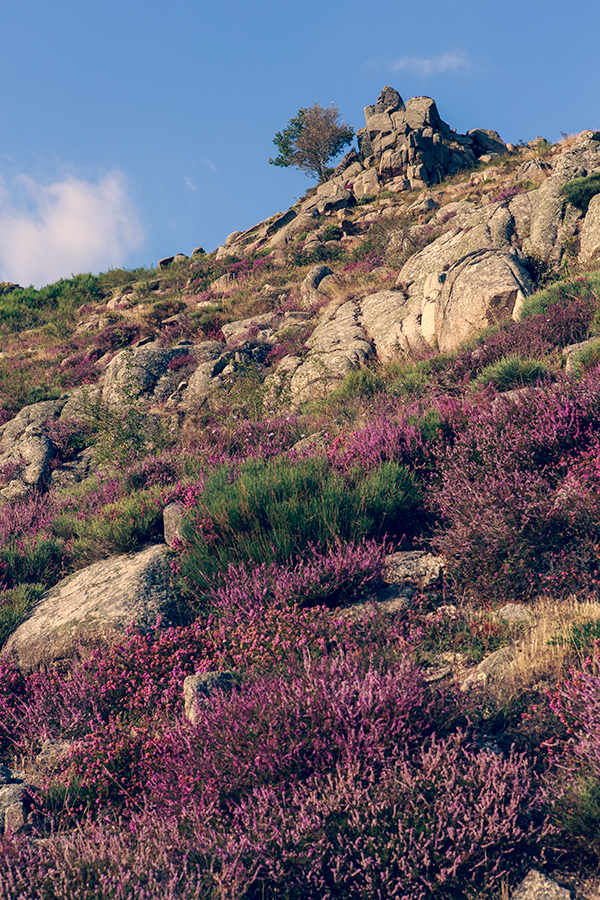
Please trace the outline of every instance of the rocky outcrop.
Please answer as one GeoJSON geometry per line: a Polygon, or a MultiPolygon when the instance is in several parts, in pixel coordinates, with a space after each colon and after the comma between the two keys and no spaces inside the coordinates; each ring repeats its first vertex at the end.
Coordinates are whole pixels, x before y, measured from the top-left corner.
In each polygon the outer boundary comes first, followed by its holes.
{"type": "Polygon", "coordinates": [[[129,626],[134,625],[144,631],[152,630],[159,618],[166,624],[179,624],[187,611],[179,605],[170,583],[170,572],[164,545],[150,547],[140,552],[112,558],[94,564],[61,581],[44,595],[27,618],[10,637],[1,652],[2,657],[14,659],[25,672],[47,665],[54,666],[64,664],[95,648],[122,638],[129,626]]]}
{"type": "Polygon", "coordinates": [[[181,379],[181,372],[175,367],[170,367],[178,358],[190,355],[191,345],[187,342],[170,349],[164,349],[155,344],[148,344],[135,350],[127,349],[116,355],[107,368],[102,393],[102,400],[110,406],[116,406],[136,400],[141,397],[156,402],[164,401],[175,391],[181,379]]]}
{"type": "Polygon", "coordinates": [[[364,365],[374,352],[374,346],[367,338],[360,322],[361,312],[359,304],[353,301],[349,301],[340,305],[336,304],[326,308],[321,322],[315,329],[306,343],[310,351],[304,363],[297,368],[291,377],[291,394],[295,403],[299,403],[309,399],[327,396],[349,371],[364,365]]]}
{"type": "Polygon", "coordinates": [[[16,417],[0,428],[0,470],[5,473],[5,485],[0,490],[0,497],[5,500],[15,500],[22,499],[33,489],[42,489],[47,486],[50,478],[50,464],[57,448],[48,435],[46,425],[59,417],[68,400],[67,396],[58,400],[45,401],[24,407],[16,417]]]}

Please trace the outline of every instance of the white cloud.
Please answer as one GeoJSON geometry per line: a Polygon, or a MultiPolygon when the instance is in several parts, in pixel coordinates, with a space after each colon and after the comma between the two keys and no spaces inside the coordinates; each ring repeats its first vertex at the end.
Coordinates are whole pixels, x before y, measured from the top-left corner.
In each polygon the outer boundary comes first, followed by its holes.
{"type": "Polygon", "coordinates": [[[429,57],[407,56],[396,59],[391,64],[392,71],[408,70],[424,77],[449,72],[455,72],[471,68],[471,61],[466,53],[458,51],[452,51],[429,57]]]}
{"type": "Polygon", "coordinates": [[[39,286],[85,271],[98,271],[123,264],[129,252],[142,244],[143,233],[134,205],[128,194],[124,176],[118,172],[111,172],[95,183],[70,176],[46,186],[22,174],[0,185],[0,279],[39,286]]]}
{"type": "Polygon", "coordinates": [[[203,157],[199,157],[198,160],[199,163],[209,169],[211,172],[216,173],[218,170],[216,164],[212,160],[203,157]]]}

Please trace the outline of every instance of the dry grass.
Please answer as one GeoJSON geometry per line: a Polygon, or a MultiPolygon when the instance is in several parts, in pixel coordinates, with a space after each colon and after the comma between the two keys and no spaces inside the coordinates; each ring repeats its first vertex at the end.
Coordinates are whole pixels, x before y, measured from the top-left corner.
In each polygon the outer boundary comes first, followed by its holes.
{"type": "Polygon", "coordinates": [[[515,655],[514,661],[506,667],[503,673],[488,684],[487,689],[492,697],[502,702],[531,690],[550,688],[567,675],[570,667],[580,665],[585,654],[577,651],[570,640],[573,626],[600,620],[600,602],[580,600],[574,597],[566,600],[539,599],[528,607],[532,616],[531,625],[514,649],[515,655]]]}

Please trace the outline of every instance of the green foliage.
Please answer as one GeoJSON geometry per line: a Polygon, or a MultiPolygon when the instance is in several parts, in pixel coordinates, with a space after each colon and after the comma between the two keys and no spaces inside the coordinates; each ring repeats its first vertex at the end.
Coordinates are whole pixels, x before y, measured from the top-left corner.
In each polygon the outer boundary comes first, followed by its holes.
{"type": "Polygon", "coordinates": [[[310,177],[318,177],[320,182],[324,182],[329,174],[327,164],[340,154],[343,148],[350,144],[354,135],[354,130],[350,125],[339,121],[340,117],[339,108],[334,104],[324,108],[317,103],[312,108],[301,108],[295,117],[290,120],[286,128],[276,134],[273,141],[279,152],[275,159],[270,158],[269,163],[277,166],[298,168],[310,177]]]}
{"type": "Polygon", "coordinates": [[[600,338],[594,341],[587,346],[583,348],[572,356],[572,360],[573,372],[580,377],[584,372],[600,363],[600,338]]]}
{"type": "Polygon", "coordinates": [[[480,386],[487,385],[493,385],[498,391],[504,391],[536,383],[548,377],[548,369],[544,364],[534,359],[525,359],[515,355],[503,357],[503,358],[485,367],[476,379],[475,384],[480,386]]]}
{"type": "Polygon", "coordinates": [[[322,235],[323,241],[339,240],[344,235],[340,227],[334,224],[329,224],[324,228],[322,235]]]}
{"type": "Polygon", "coordinates": [[[258,563],[275,561],[280,562],[303,553],[309,544],[333,545],[340,541],[354,541],[386,535],[399,537],[414,530],[414,521],[420,507],[420,491],[413,477],[404,467],[392,462],[385,463],[369,475],[356,471],[344,474],[331,470],[327,461],[316,456],[293,463],[285,457],[268,461],[250,460],[242,464],[236,477],[227,465],[217,469],[207,481],[200,501],[186,521],[184,533],[187,548],[182,560],[182,574],[201,588],[205,576],[227,568],[228,564],[253,560],[258,563]]]}
{"type": "Polygon", "coordinates": [[[396,395],[416,398],[423,395],[426,391],[431,379],[431,367],[427,361],[412,362],[408,360],[401,360],[388,365],[386,372],[386,377],[389,392],[396,395]]]}
{"type": "Polygon", "coordinates": [[[422,636],[418,641],[416,657],[420,665],[439,666],[441,654],[461,653],[470,664],[477,664],[488,655],[504,646],[512,644],[523,632],[522,623],[510,623],[491,613],[474,614],[468,610],[451,605],[432,610],[424,600],[414,606],[409,615],[411,627],[414,631],[420,630],[422,636]]]}
{"type": "Polygon", "coordinates": [[[129,463],[154,450],[161,449],[173,442],[165,424],[156,417],[150,417],[141,405],[133,401],[125,402],[113,408],[101,399],[84,395],[82,416],[90,435],[90,442],[96,449],[97,458],[101,462],[114,462],[129,463]]]}
{"type": "Polygon", "coordinates": [[[148,311],[144,314],[144,318],[152,325],[156,327],[160,326],[161,322],[165,319],[177,314],[186,308],[186,304],[179,300],[172,298],[166,298],[153,303],[148,311]]]}
{"type": "Polygon", "coordinates": [[[574,179],[568,182],[563,186],[561,191],[569,203],[586,212],[590,201],[596,194],[600,193],[600,173],[594,173],[588,176],[574,179]]]}
{"type": "Polygon", "coordinates": [[[339,387],[332,393],[328,399],[332,404],[357,397],[370,397],[386,389],[385,381],[382,376],[368,368],[354,369],[347,374],[339,387]]]}
{"type": "MultiPolygon", "coordinates": [[[[568,643],[581,654],[588,654],[593,648],[595,643],[600,641],[600,620],[593,620],[586,622],[576,622],[571,628],[568,637],[568,643]]],[[[552,639],[551,643],[559,646],[564,643],[564,636],[560,635],[552,639]]]]}
{"type": "Polygon", "coordinates": [[[0,593],[0,647],[4,644],[12,632],[20,625],[35,602],[40,599],[45,589],[43,584],[30,584],[22,583],[15,587],[0,593]]]}
{"type": "Polygon", "coordinates": [[[50,322],[62,333],[67,323],[72,320],[78,307],[88,303],[97,303],[102,299],[103,293],[99,277],[88,273],[75,276],[70,279],[61,279],[55,283],[38,290],[33,287],[21,288],[0,295],[0,320],[5,330],[18,331],[39,326],[50,322]]]}
{"type": "Polygon", "coordinates": [[[159,488],[135,492],[103,507],[100,512],[89,519],[82,519],[73,511],[66,512],[57,517],[52,526],[53,532],[59,540],[72,542],[72,556],[76,565],[114,553],[126,553],[138,549],[145,544],[160,540],[160,531],[162,523],[162,508],[159,488]]]}
{"type": "Polygon", "coordinates": [[[581,840],[588,851],[600,852],[600,784],[596,778],[591,776],[579,778],[556,806],[555,812],[562,827],[577,839],[581,840]]]}
{"type": "Polygon", "coordinates": [[[68,549],[64,541],[55,535],[40,532],[33,537],[22,539],[12,539],[0,548],[0,574],[5,585],[10,589],[22,584],[43,584],[47,587],[56,583],[63,574],[67,563],[68,549]]]}
{"type": "Polygon", "coordinates": [[[578,299],[597,298],[600,294],[600,273],[589,273],[585,277],[569,278],[560,280],[546,288],[537,292],[526,299],[520,313],[521,318],[526,318],[546,312],[551,305],[566,299],[573,300],[578,299]]]}

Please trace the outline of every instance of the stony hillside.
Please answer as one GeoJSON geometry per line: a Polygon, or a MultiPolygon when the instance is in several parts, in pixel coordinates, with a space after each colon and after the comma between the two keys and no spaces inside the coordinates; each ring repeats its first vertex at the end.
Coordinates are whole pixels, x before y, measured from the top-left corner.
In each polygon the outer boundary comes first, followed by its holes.
{"type": "Polygon", "coordinates": [[[489,129],[452,132],[430,98],[403,99],[386,86],[358,134],[358,143],[324,184],[310,190],[294,207],[229,238],[216,252],[164,257],[155,269],[81,275],[38,290],[0,283],[0,641],[0,741],[5,763],[0,793],[5,862],[0,864],[0,897],[367,898],[597,896],[600,680],[597,673],[600,392],[600,132],[585,131],[552,145],[540,138],[515,148],[489,129]]]}

